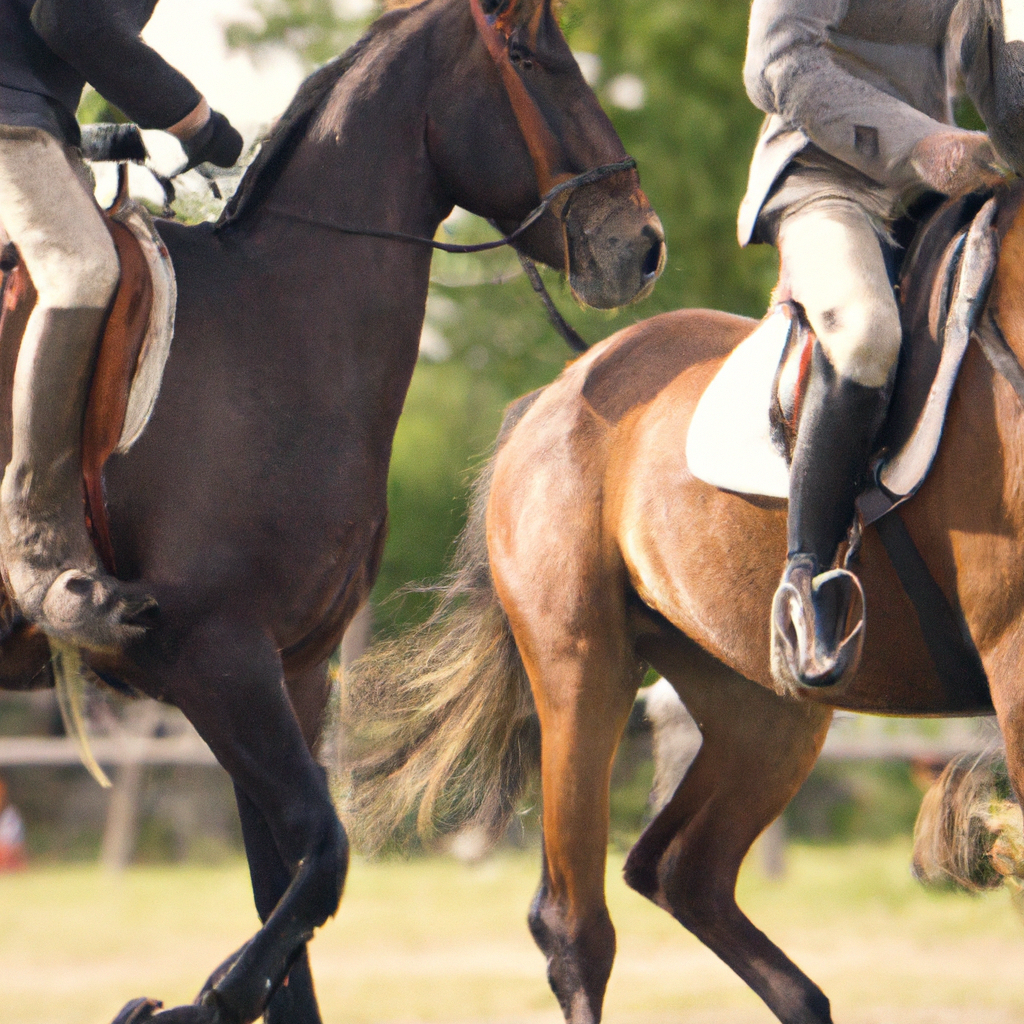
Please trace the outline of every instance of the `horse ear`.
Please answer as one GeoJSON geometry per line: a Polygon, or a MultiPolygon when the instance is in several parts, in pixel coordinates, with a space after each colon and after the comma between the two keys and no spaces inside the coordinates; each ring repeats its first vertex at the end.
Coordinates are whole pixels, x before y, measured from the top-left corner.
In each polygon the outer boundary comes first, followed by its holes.
{"type": "Polygon", "coordinates": [[[508,36],[517,28],[526,28],[531,38],[535,35],[540,22],[545,12],[551,5],[551,0],[481,0],[481,6],[485,14],[495,19],[496,26],[508,36]]]}

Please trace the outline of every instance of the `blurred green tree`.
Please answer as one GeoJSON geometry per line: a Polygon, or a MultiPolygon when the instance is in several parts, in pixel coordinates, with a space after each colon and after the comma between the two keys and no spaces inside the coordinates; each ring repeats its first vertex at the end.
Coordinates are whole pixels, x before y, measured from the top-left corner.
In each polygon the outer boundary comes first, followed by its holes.
{"type": "MultiPolygon", "coordinates": [[[[566,35],[629,152],[637,159],[645,191],[665,224],[669,255],[666,270],[653,295],[639,305],[610,314],[578,308],[557,274],[545,271],[545,281],[566,317],[588,341],[596,341],[641,318],[683,306],[707,306],[760,316],[775,278],[775,252],[764,246],[742,252],[736,243],[735,218],[761,116],[746,97],[741,78],[749,0],[616,0],[569,0],[560,13],[566,35]]],[[[439,576],[452,540],[463,524],[472,466],[485,454],[496,433],[504,406],[517,395],[551,381],[571,355],[547,323],[544,311],[508,252],[474,257],[436,255],[424,348],[432,357],[420,359],[396,438],[389,488],[392,532],[374,599],[379,603],[405,583],[439,576]]],[[[370,18],[354,19],[332,0],[253,0],[254,21],[228,27],[228,40],[235,47],[289,46],[312,67],[349,43],[370,18]]],[[[379,627],[420,614],[422,602],[415,599],[377,613],[379,627]]],[[[484,223],[460,216],[452,229],[461,238],[494,237],[484,223]]]]}
{"type": "Polygon", "coordinates": [[[353,43],[369,18],[359,16],[359,7],[347,7],[333,0],[250,0],[254,20],[230,23],[224,30],[229,47],[255,52],[264,47],[283,46],[297,54],[310,70],[332,58],[353,43]]]}

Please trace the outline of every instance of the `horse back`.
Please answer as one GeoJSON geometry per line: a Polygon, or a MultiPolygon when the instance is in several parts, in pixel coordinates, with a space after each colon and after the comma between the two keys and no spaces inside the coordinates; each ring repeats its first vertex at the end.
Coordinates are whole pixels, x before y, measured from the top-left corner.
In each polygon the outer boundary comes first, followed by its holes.
{"type": "Polygon", "coordinates": [[[658,315],[621,331],[611,337],[589,361],[580,394],[591,410],[608,424],[615,424],[653,402],[668,388],[687,388],[682,378],[696,382],[705,381],[705,370],[713,372],[742,339],[756,327],[756,320],[707,309],[686,309],[658,315]]]}

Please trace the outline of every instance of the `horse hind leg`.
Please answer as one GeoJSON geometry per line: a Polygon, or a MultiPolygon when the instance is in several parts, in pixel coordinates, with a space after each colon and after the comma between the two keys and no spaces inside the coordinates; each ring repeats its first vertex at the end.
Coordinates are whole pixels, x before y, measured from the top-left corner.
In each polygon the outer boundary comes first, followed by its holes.
{"type": "Polygon", "coordinates": [[[594,644],[585,659],[528,667],[542,726],[543,864],[541,885],[529,912],[531,934],[548,960],[548,978],[568,1024],[596,1024],[600,1019],[604,994],[615,954],[615,934],[605,901],[604,881],[609,825],[609,784],[612,760],[628,718],[640,679],[637,665],[594,644]]]}
{"type": "Polygon", "coordinates": [[[778,816],[810,772],[826,736],[832,710],[783,698],[749,681],[695,648],[661,652],[653,660],[679,693],[702,731],[702,746],[671,799],[640,837],[627,858],[624,875],[628,884],[674,916],[738,974],[785,1024],[831,1024],[828,997],[749,921],[735,902],[735,885],[741,863],[756,837],[778,816]]]}

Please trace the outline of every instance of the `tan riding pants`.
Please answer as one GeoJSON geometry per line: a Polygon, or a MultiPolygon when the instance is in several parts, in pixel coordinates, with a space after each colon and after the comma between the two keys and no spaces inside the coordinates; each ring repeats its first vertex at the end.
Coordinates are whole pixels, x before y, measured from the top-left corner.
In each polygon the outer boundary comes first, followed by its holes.
{"type": "Polygon", "coordinates": [[[780,282],[788,287],[793,299],[803,306],[827,356],[839,375],[862,385],[877,388],[887,384],[896,365],[901,341],[899,313],[885,266],[878,234],[868,213],[854,201],[823,196],[783,216],[777,232],[777,245],[780,255],[780,282]]]}
{"type": "Polygon", "coordinates": [[[89,183],[89,175],[76,148],[65,146],[41,129],[0,125],[0,223],[21,253],[40,298],[32,319],[46,309],[107,308],[120,278],[116,250],[101,217],[89,183]]]}

